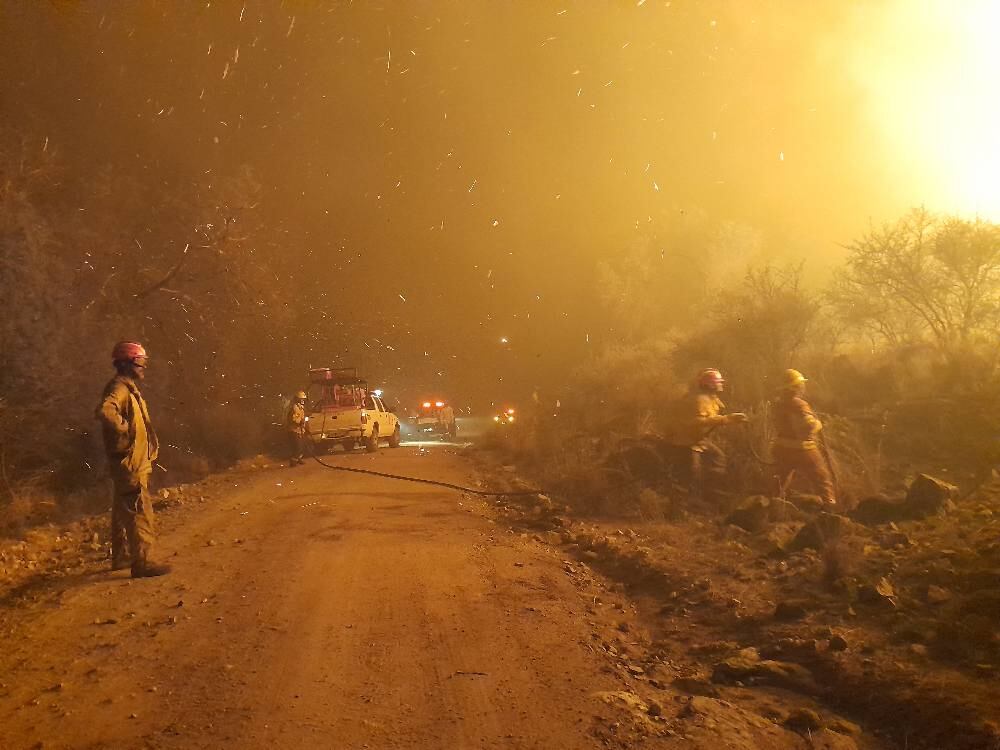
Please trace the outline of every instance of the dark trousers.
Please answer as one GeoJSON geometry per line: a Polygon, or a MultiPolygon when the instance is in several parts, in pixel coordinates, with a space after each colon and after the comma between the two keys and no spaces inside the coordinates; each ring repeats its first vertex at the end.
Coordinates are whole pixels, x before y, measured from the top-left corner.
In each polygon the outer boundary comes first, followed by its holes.
{"type": "Polygon", "coordinates": [[[777,474],[782,487],[786,489],[795,476],[800,478],[827,503],[835,504],[835,493],[832,477],[821,452],[817,448],[806,449],[775,445],[773,451],[777,474]]]}
{"type": "Polygon", "coordinates": [[[111,520],[112,531],[111,535],[113,560],[123,560],[129,557],[133,565],[145,565],[155,538],[152,502],[148,489],[149,473],[135,474],[120,468],[112,469],[113,493],[111,520]]]}
{"type": "Polygon", "coordinates": [[[288,442],[290,454],[290,463],[293,465],[303,463],[303,457],[305,446],[305,436],[299,432],[291,431],[288,434],[288,442]]]}
{"type": "Polygon", "coordinates": [[[706,441],[694,446],[672,446],[670,450],[670,460],[671,472],[677,482],[687,485],[689,497],[699,499],[720,485],[726,470],[726,457],[724,451],[713,443],[706,441]]]}

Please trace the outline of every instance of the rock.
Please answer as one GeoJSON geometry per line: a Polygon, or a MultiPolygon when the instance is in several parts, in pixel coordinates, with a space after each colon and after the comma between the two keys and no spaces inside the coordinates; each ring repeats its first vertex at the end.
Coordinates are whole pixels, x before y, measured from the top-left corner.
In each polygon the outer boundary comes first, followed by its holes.
{"type": "Polygon", "coordinates": [[[801,601],[781,601],[776,607],[774,614],[774,618],[781,621],[794,621],[803,619],[808,613],[808,609],[805,602],[801,601]]]}
{"type": "Polygon", "coordinates": [[[648,704],[647,713],[651,716],[661,716],[663,712],[662,707],[656,701],[650,700],[648,704]]]}
{"type": "Polygon", "coordinates": [[[950,601],[953,597],[952,593],[948,590],[939,586],[930,584],[925,595],[925,599],[928,603],[933,605],[942,604],[950,601]]]}
{"type": "Polygon", "coordinates": [[[788,544],[787,549],[791,552],[809,549],[821,550],[828,544],[840,538],[849,529],[850,521],[842,516],[823,512],[812,521],[803,526],[793,540],[788,544]]]}
{"type": "Polygon", "coordinates": [[[859,725],[843,718],[838,717],[831,720],[827,725],[828,728],[840,734],[856,737],[861,735],[862,731],[859,725]]]}
{"type": "Polygon", "coordinates": [[[729,515],[725,520],[726,524],[734,525],[753,533],[761,532],[766,528],[770,519],[770,503],[769,498],[762,496],[752,496],[741,502],[729,515]]]}
{"type": "Polygon", "coordinates": [[[752,546],[766,556],[773,558],[779,558],[784,556],[789,545],[796,536],[801,527],[800,523],[789,522],[785,523],[775,523],[763,534],[758,536],[754,541],[752,546]]]}
{"type": "Polygon", "coordinates": [[[926,645],[918,643],[914,643],[909,646],[910,651],[915,655],[921,657],[926,657],[928,653],[928,649],[926,645]]]}
{"type": "Polygon", "coordinates": [[[678,677],[671,683],[674,688],[680,691],[686,692],[692,695],[716,698],[721,694],[716,687],[706,680],[694,677],[678,677]]]}
{"type": "Polygon", "coordinates": [[[891,584],[887,579],[883,577],[877,583],[862,585],[858,590],[858,598],[861,602],[869,605],[893,608],[896,606],[895,597],[895,592],[891,584]]]}
{"type": "Polygon", "coordinates": [[[170,491],[165,488],[159,490],[159,497],[164,500],[169,499],[170,495],[170,491]]]}
{"type": "Polygon", "coordinates": [[[850,737],[831,730],[830,728],[824,728],[810,734],[811,746],[812,750],[859,750],[856,742],[850,737]]]}
{"type": "Polygon", "coordinates": [[[712,682],[719,684],[747,683],[762,684],[790,689],[809,694],[817,692],[817,687],[810,672],[805,668],[797,664],[772,660],[761,660],[756,649],[748,648],[731,657],[716,664],[712,676],[712,682]]]}
{"type": "Polygon", "coordinates": [[[892,531],[882,535],[879,539],[880,545],[885,549],[889,549],[906,548],[911,546],[912,542],[908,535],[900,531],[892,531]]]}
{"type": "Polygon", "coordinates": [[[863,524],[870,525],[877,525],[906,519],[908,515],[908,510],[903,498],[892,499],[882,495],[863,498],[851,513],[852,518],[863,524]]]}
{"type": "Polygon", "coordinates": [[[833,635],[828,640],[827,644],[828,650],[836,652],[842,652],[847,650],[849,645],[846,639],[840,635],[833,635]]]}
{"type": "Polygon", "coordinates": [[[787,727],[795,731],[802,732],[813,732],[821,728],[823,724],[819,714],[813,710],[806,708],[799,708],[792,711],[783,723],[787,727]]]}
{"type": "Polygon", "coordinates": [[[925,474],[919,474],[908,488],[905,503],[915,518],[925,518],[929,516],[947,513],[954,508],[954,499],[958,493],[957,487],[925,474]]]}
{"type": "Polygon", "coordinates": [[[547,543],[554,546],[559,545],[563,543],[563,535],[558,532],[553,531],[549,531],[544,533],[544,538],[547,543]]]}
{"type": "Polygon", "coordinates": [[[816,495],[790,493],[788,497],[791,504],[800,510],[809,513],[818,513],[826,510],[826,504],[822,498],[816,495]]]}

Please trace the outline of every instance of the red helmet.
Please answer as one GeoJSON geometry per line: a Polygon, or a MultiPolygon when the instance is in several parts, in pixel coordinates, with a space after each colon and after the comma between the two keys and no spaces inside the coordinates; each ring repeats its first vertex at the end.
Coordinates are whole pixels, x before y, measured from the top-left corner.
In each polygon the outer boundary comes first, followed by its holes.
{"type": "Polygon", "coordinates": [[[143,346],[139,343],[123,341],[116,344],[113,349],[112,354],[112,360],[116,362],[123,361],[121,362],[132,361],[140,357],[148,357],[147,353],[143,346]]]}
{"type": "Polygon", "coordinates": [[[723,385],[725,381],[720,371],[714,368],[707,368],[698,373],[696,382],[699,387],[710,387],[723,385]]]}

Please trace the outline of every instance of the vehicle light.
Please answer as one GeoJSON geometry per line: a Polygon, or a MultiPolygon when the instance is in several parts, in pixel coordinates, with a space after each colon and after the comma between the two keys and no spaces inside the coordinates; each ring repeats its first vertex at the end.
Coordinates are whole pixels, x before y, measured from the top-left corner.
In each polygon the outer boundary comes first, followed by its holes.
{"type": "Polygon", "coordinates": [[[367,423],[367,414],[363,412],[362,411],[360,419],[362,425],[367,423]]]}
{"type": "Polygon", "coordinates": [[[423,408],[429,408],[431,407],[431,403],[429,402],[425,402],[422,404],[423,408]]]}
{"type": "Polygon", "coordinates": [[[514,417],[511,415],[509,415],[507,420],[508,422],[512,422],[514,421],[514,417]]]}
{"type": "Polygon", "coordinates": [[[444,406],[444,402],[438,401],[434,403],[436,407],[440,408],[444,406]]]}
{"type": "Polygon", "coordinates": [[[493,418],[495,422],[499,422],[500,421],[500,417],[498,416],[494,416],[494,418],[493,418]]]}
{"type": "Polygon", "coordinates": [[[508,408],[506,413],[510,415],[513,415],[515,412],[516,411],[512,408],[508,408]]]}
{"type": "Polygon", "coordinates": [[[374,396],[381,398],[383,393],[381,389],[376,389],[372,392],[374,396]]]}
{"type": "Polygon", "coordinates": [[[308,422],[310,419],[309,415],[308,417],[307,415],[304,419],[305,422],[308,422]]]}

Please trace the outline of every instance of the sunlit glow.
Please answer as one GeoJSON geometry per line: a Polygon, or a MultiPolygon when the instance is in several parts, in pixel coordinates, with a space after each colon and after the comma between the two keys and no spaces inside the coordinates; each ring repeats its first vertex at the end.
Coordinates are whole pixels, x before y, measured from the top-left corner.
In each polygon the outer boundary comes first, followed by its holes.
{"type": "Polygon", "coordinates": [[[924,0],[895,0],[877,11],[869,8],[858,16],[858,35],[849,43],[848,65],[867,93],[871,118],[881,132],[883,144],[906,169],[905,197],[911,204],[922,203],[931,209],[979,216],[992,220],[1000,219],[1000,96],[1000,46],[997,42],[997,30],[1000,26],[1000,4],[995,0],[924,0]]]}

